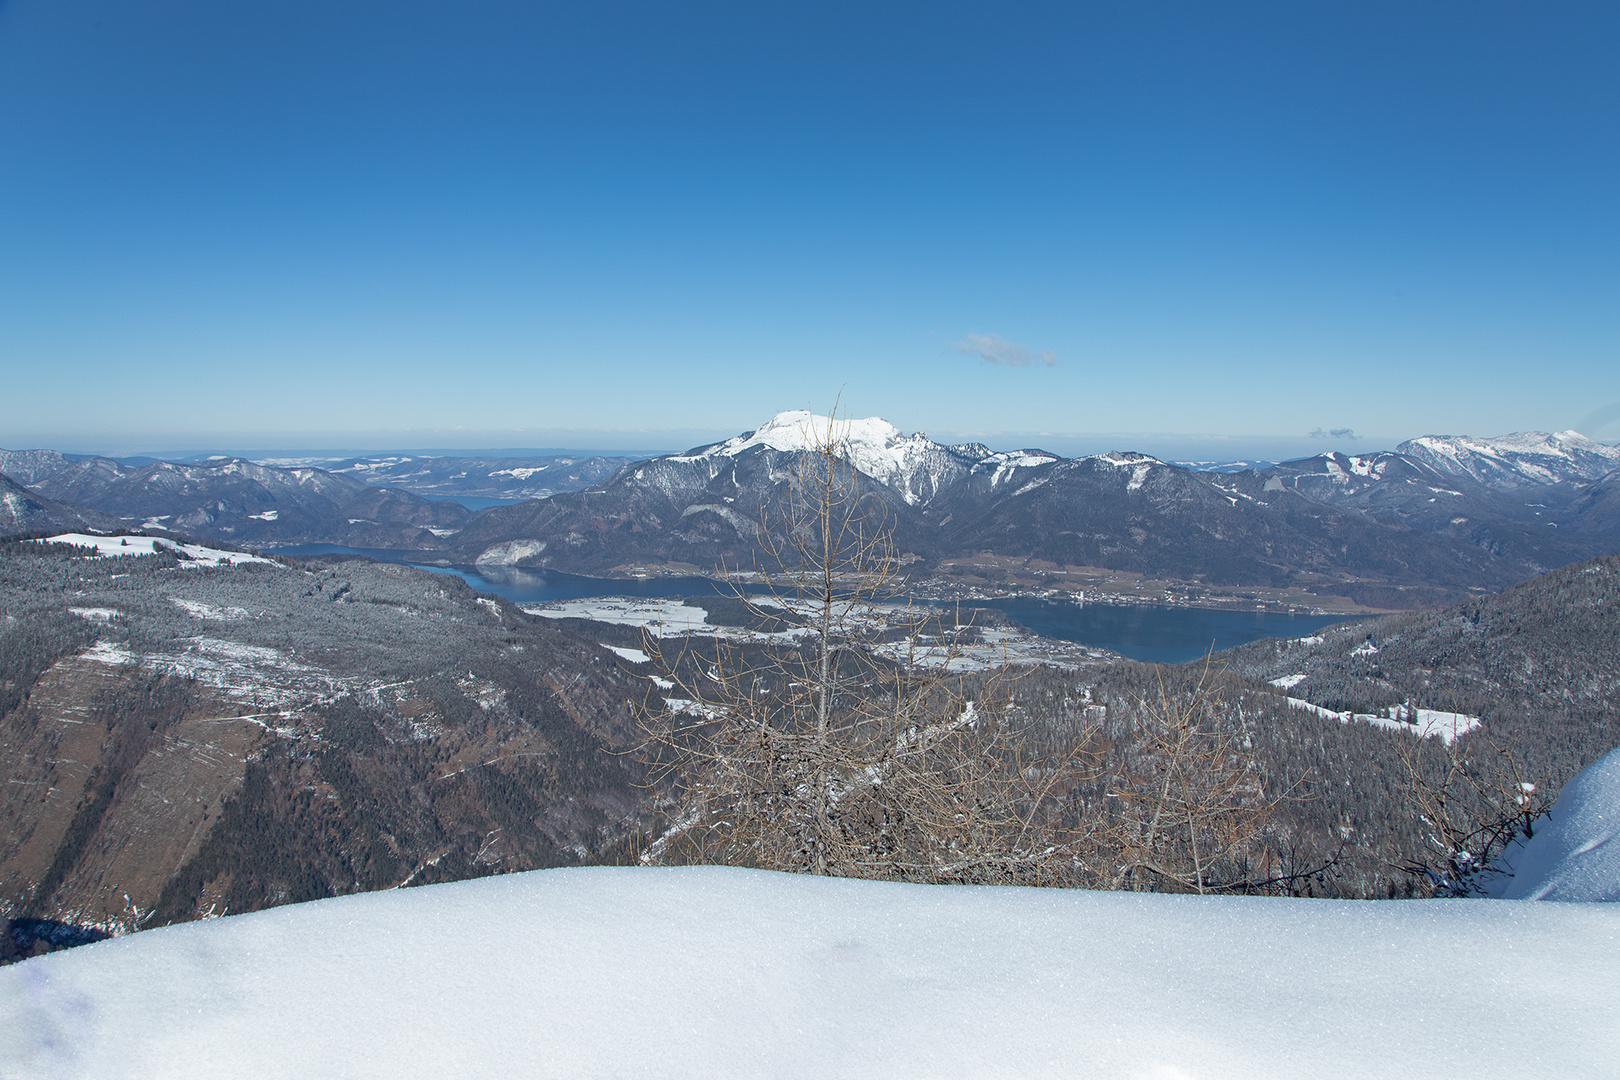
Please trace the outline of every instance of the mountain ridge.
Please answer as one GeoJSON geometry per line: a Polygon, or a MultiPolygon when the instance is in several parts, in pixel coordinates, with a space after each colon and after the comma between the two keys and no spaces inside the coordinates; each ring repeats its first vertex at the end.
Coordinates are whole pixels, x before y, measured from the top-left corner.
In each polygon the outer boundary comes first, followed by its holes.
{"type": "Polygon", "coordinates": [[[1132,450],[1066,458],[1038,449],[994,452],[978,443],[947,447],[873,417],[844,423],[795,409],[728,440],[633,464],[605,483],[543,502],[484,510],[441,546],[445,557],[464,564],[525,566],[601,576],[640,575],[663,567],[704,574],[723,564],[747,569],[766,556],[762,537],[792,469],[817,436],[829,437],[868,480],[865,496],[881,507],[898,552],[928,569],[943,560],[980,553],[1217,585],[1305,588],[1395,606],[1455,601],[1474,588],[1495,588],[1601,552],[1618,534],[1605,512],[1589,513],[1587,529],[1548,529],[1574,519],[1565,510],[1603,453],[1566,453],[1572,436],[1513,436],[1491,457],[1489,440],[1469,440],[1470,452],[1493,461],[1531,460],[1520,477],[1552,478],[1560,497],[1540,511],[1524,503],[1521,484],[1483,482],[1461,467],[1448,471],[1394,451],[1354,457],[1332,453],[1245,473],[1200,473],[1132,450]],[[1567,476],[1544,465],[1548,458],[1567,462],[1567,476]],[[1536,449],[1554,438],[1562,458],[1536,449]]]}
{"type": "MultiPolygon", "coordinates": [[[[712,573],[769,565],[768,544],[789,480],[817,439],[831,438],[864,479],[863,497],[880,515],[913,580],[932,575],[951,596],[961,561],[991,555],[1019,573],[990,588],[1078,590],[1085,575],[1129,575],[1202,587],[1287,590],[1389,609],[1444,603],[1620,548],[1620,468],[1620,451],[1572,432],[1522,432],[1496,438],[1421,436],[1390,450],[1356,454],[1332,452],[1244,471],[1201,471],[1128,450],[1066,458],[1038,448],[996,452],[979,443],[941,444],[875,417],[843,421],[792,409],[730,439],[624,465],[592,459],[559,477],[577,488],[477,511],[359,479],[374,470],[369,458],[343,473],[306,466],[282,468],[229,458],[187,465],[70,458],[54,451],[0,451],[0,459],[33,479],[32,494],[123,518],[133,524],[266,547],[313,543],[420,551],[424,560],[459,565],[527,567],[606,577],[712,573]],[[578,488],[593,468],[604,478],[578,488]]],[[[467,478],[404,456],[377,461],[422,483],[525,482],[573,459],[527,466],[485,461],[487,477],[467,478]]]]}

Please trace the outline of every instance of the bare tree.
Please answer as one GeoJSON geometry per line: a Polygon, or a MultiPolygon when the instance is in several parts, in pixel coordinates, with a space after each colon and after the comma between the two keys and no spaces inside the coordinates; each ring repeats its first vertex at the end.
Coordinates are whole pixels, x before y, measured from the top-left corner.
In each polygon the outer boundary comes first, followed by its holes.
{"type": "Polygon", "coordinates": [[[717,862],[831,875],[936,882],[1060,882],[1077,866],[1078,830],[1063,828],[1063,797],[1081,771],[1077,756],[1061,754],[1039,766],[1022,760],[1009,728],[1007,663],[972,671],[958,643],[970,629],[955,611],[920,609],[899,599],[898,561],[881,501],[868,491],[848,457],[840,423],[829,417],[812,431],[773,521],[765,514],[760,531],[768,557],[755,576],[768,583],[761,594],[736,593],[771,639],[684,641],[670,649],[649,635],[647,645],[670,688],[645,711],[647,757],[668,795],[670,828],[646,851],[645,860],[717,862]]]}
{"type": "Polygon", "coordinates": [[[1157,669],[1158,692],[1138,699],[1140,730],[1125,767],[1110,787],[1111,813],[1099,839],[1102,857],[1113,864],[1111,887],[1204,893],[1219,891],[1277,891],[1298,875],[1318,872],[1316,868],[1275,873],[1266,838],[1278,800],[1267,793],[1267,778],[1256,760],[1237,705],[1224,700],[1224,674],[1208,659],[1191,673],[1157,669]]]}
{"type": "Polygon", "coordinates": [[[1550,809],[1553,801],[1546,778],[1530,781],[1512,752],[1481,733],[1446,742],[1423,733],[1404,739],[1400,751],[1409,779],[1408,806],[1421,825],[1419,846],[1399,867],[1410,875],[1418,889],[1432,896],[1483,896],[1491,880],[1500,874],[1497,859],[1516,838],[1533,836],[1536,821],[1550,809]]]}

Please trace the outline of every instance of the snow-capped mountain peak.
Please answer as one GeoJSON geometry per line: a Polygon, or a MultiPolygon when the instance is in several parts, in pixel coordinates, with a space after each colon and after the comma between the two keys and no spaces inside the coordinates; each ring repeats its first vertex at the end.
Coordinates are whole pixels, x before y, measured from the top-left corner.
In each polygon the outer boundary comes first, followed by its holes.
{"type": "Polygon", "coordinates": [[[699,456],[734,456],[751,447],[762,445],[781,452],[806,451],[813,449],[829,437],[846,451],[858,468],[865,472],[867,462],[882,468],[881,462],[899,460],[898,445],[920,439],[926,443],[926,436],[912,436],[909,440],[893,425],[879,417],[840,420],[814,414],[806,410],[791,410],[777,414],[759,428],[706,449],[699,456]]]}
{"type": "Polygon", "coordinates": [[[1587,482],[1597,480],[1620,467],[1620,449],[1599,443],[1571,429],[1557,433],[1521,432],[1490,438],[1459,436],[1424,436],[1399,444],[1397,451],[1442,473],[1468,477],[1491,486],[1506,487],[1574,481],[1587,482]]]}
{"type": "Polygon", "coordinates": [[[928,500],[949,475],[968,470],[975,463],[969,452],[979,447],[945,447],[930,440],[923,432],[907,436],[883,418],[841,419],[815,415],[807,410],[792,410],[776,414],[761,427],[728,440],[670,459],[678,462],[737,456],[758,446],[782,453],[811,451],[830,437],[857,470],[899,491],[909,504],[917,505],[928,500]]]}

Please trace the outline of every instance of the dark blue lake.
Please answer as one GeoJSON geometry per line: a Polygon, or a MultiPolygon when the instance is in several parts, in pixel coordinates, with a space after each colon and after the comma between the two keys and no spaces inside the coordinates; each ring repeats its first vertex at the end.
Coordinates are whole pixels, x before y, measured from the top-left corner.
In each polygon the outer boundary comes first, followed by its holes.
{"type": "MultiPolygon", "coordinates": [[[[961,606],[993,608],[1038,634],[1116,651],[1136,661],[1178,664],[1263,637],[1300,637],[1341,621],[1344,617],[1163,606],[1081,603],[1064,599],[1008,598],[965,602],[961,606]]],[[[732,595],[731,586],[705,578],[599,579],[548,571],[487,567],[481,568],[422,566],[422,552],[347,548],[335,545],[303,545],[278,550],[288,554],[356,554],[458,576],[473,588],[524,604],[610,595],[644,597],[732,595]]]]}
{"type": "Polygon", "coordinates": [[[1045,636],[1111,649],[1137,661],[1178,664],[1264,637],[1303,637],[1329,625],[1345,621],[1345,617],[1164,606],[1101,604],[1039,598],[1010,598],[972,602],[972,606],[998,609],[1020,625],[1045,636]]]}
{"type": "Polygon", "coordinates": [[[424,496],[437,501],[454,501],[474,511],[482,510],[494,506],[511,505],[525,500],[510,498],[482,497],[473,496],[424,496]]]}

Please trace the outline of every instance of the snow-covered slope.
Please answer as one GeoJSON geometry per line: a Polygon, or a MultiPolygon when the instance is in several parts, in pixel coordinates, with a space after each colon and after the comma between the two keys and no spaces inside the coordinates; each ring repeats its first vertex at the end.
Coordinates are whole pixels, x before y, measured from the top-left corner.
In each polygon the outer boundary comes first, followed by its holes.
{"type": "Polygon", "coordinates": [[[1555,433],[1523,432],[1492,438],[1457,436],[1426,436],[1400,443],[1397,452],[1448,475],[1466,476],[1492,487],[1511,488],[1571,481],[1592,482],[1620,468],[1620,449],[1596,442],[1574,430],[1555,433]]]}
{"type": "Polygon", "coordinates": [[[1551,905],[1490,901],[1346,902],[899,885],[711,868],[667,870],[598,868],[548,871],[330,900],[132,935],[0,969],[0,1045],[6,1077],[773,1077],[1341,1077],[1614,1075],[1620,1042],[1613,973],[1620,968],[1620,910],[1608,905],[1551,905]]]}
{"type": "Polygon", "coordinates": [[[758,429],[669,460],[692,461],[716,457],[734,457],[757,446],[783,453],[807,451],[829,438],[842,449],[857,470],[897,490],[911,506],[923,503],[948,483],[959,479],[977,463],[996,456],[979,444],[948,447],[933,442],[922,432],[907,436],[883,418],[835,419],[815,415],[805,409],[778,413],[758,429]]]}
{"type": "Polygon", "coordinates": [[[1511,899],[1620,902],[1620,749],[1616,749],[1586,768],[1564,786],[1550,814],[1538,821],[1532,838],[1511,847],[1502,860],[1513,874],[1500,885],[1500,896],[1511,899]]]}
{"type": "Polygon", "coordinates": [[[17,451],[0,449],[0,472],[22,485],[31,485],[59,470],[67,464],[66,458],[59,451],[44,449],[25,450],[17,451]]]}

